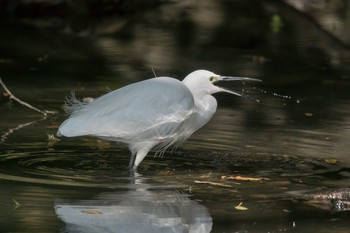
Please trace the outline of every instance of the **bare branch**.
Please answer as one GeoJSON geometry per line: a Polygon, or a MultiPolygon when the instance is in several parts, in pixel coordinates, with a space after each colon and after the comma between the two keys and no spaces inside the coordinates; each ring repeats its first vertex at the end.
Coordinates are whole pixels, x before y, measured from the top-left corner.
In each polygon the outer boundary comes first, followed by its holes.
{"type": "Polygon", "coordinates": [[[10,90],[6,87],[1,78],[0,76],[0,84],[4,89],[7,94],[8,94],[10,99],[12,99],[22,105],[38,112],[44,115],[45,116],[47,116],[47,113],[27,103],[21,100],[12,94],[10,90]]]}
{"type": "Polygon", "coordinates": [[[45,117],[44,117],[41,119],[29,122],[22,124],[20,124],[13,128],[6,130],[8,131],[4,133],[4,134],[0,136],[0,144],[4,143],[10,135],[16,131],[26,127],[43,120],[47,118],[45,117]]]}

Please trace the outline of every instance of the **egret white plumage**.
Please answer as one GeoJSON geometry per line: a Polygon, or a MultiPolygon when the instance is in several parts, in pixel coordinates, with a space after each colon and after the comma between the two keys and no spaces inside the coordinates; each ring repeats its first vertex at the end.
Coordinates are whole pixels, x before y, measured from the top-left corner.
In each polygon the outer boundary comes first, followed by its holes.
{"type": "Polygon", "coordinates": [[[249,78],[221,76],[207,70],[197,70],[185,77],[182,82],[170,77],[158,77],[138,82],[110,92],[97,98],[90,103],[85,103],[74,98],[66,105],[71,116],[61,124],[58,130],[58,134],[68,137],[83,136],[92,136],[111,141],[121,142],[127,144],[131,152],[130,166],[135,169],[154,146],[159,151],[165,151],[169,146],[179,144],[186,140],[190,135],[203,126],[212,118],[217,108],[217,100],[211,95],[218,92],[225,92],[240,96],[242,94],[214,85],[217,81],[262,81],[258,79],[249,78]]]}

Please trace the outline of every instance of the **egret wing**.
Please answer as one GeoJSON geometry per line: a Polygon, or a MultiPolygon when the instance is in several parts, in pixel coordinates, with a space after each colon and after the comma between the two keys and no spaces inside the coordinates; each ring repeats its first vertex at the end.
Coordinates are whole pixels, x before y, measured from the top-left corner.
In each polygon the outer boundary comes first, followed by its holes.
{"type": "Polygon", "coordinates": [[[192,94],[186,86],[176,79],[164,77],[160,77],[139,82],[108,93],[98,98],[91,103],[85,105],[79,104],[73,110],[70,118],[65,121],[59,128],[59,133],[68,136],[75,136],[90,135],[107,138],[112,140],[128,142],[128,141],[161,140],[174,136],[181,127],[184,121],[190,117],[194,110],[194,102],[192,94]]]}

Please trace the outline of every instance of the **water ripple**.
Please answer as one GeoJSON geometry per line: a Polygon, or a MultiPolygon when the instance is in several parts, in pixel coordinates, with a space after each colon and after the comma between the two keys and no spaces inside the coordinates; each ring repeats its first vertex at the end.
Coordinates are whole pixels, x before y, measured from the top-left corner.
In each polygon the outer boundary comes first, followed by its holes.
{"type": "Polygon", "coordinates": [[[107,188],[115,185],[117,178],[120,185],[127,184],[128,180],[126,174],[128,173],[127,166],[123,167],[123,164],[127,164],[128,156],[119,156],[115,161],[117,156],[106,153],[99,153],[92,151],[78,152],[69,150],[65,151],[60,150],[59,152],[47,150],[39,150],[28,152],[11,152],[0,155],[0,159],[1,163],[0,168],[0,179],[7,180],[31,183],[87,187],[94,187],[107,188]],[[125,174],[122,176],[119,174],[125,174]]]}

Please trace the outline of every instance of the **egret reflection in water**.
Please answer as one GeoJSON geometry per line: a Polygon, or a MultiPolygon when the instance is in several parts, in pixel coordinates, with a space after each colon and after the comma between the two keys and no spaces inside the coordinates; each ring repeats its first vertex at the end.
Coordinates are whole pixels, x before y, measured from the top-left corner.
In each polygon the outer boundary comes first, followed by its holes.
{"type": "Polygon", "coordinates": [[[150,190],[142,185],[138,188],[124,192],[122,191],[117,191],[109,193],[102,193],[96,198],[90,200],[70,201],[61,201],[55,204],[55,211],[58,216],[66,225],[64,232],[74,233],[79,232],[91,233],[96,232],[126,232],[131,233],[135,232],[153,233],[157,232],[168,233],[186,232],[195,233],[206,233],[211,231],[212,227],[212,219],[206,207],[191,199],[186,194],[182,194],[177,191],[150,190]]]}

